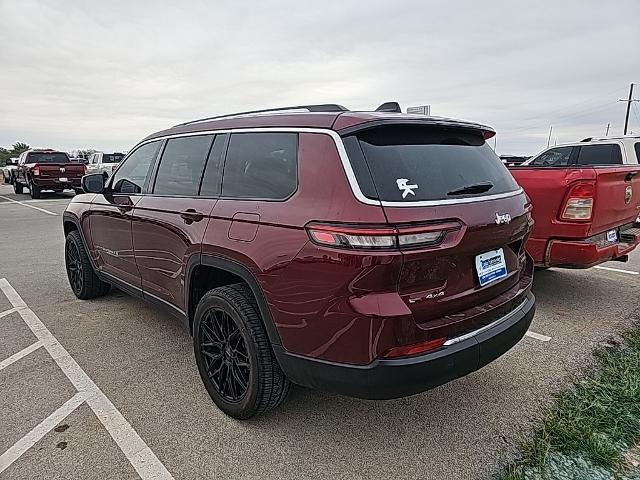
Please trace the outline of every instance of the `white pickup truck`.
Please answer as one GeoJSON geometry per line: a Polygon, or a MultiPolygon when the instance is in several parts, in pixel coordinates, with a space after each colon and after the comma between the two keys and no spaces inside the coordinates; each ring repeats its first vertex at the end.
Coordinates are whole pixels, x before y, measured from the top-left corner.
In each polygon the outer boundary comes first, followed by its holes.
{"type": "Polygon", "coordinates": [[[112,153],[96,152],[91,155],[86,166],[86,170],[87,174],[94,173],[102,173],[108,176],[110,176],[125,156],[123,153],[112,153]]]}

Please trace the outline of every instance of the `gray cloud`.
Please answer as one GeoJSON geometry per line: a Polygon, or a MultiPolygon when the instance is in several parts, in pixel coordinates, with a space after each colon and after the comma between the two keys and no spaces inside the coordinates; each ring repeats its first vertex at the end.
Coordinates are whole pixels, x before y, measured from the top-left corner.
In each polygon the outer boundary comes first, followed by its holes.
{"type": "MultiPolygon", "coordinates": [[[[303,103],[338,102],[352,108],[371,108],[387,100],[397,100],[404,106],[430,103],[434,114],[470,119],[493,125],[498,130],[497,149],[499,153],[533,153],[545,145],[550,123],[560,143],[603,133],[607,122],[612,122],[612,133],[621,134],[624,105],[615,101],[626,94],[629,81],[640,82],[640,31],[638,24],[640,5],[637,0],[601,1],[527,2],[323,1],[309,5],[293,1],[255,2],[160,2],[111,1],[107,2],[0,0],[0,64],[0,146],[19,140],[38,146],[59,148],[94,147],[107,150],[126,150],[149,133],[187,119],[254,108],[303,103]]],[[[637,105],[630,122],[640,133],[640,109],[637,105]]]]}

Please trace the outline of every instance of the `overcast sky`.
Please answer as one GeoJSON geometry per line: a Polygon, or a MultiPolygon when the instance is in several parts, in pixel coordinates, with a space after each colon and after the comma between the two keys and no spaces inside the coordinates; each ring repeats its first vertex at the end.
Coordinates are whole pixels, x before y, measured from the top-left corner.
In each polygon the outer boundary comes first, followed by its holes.
{"type": "MultiPolygon", "coordinates": [[[[617,99],[628,95],[629,82],[640,82],[640,1],[470,1],[450,2],[389,0],[300,2],[126,1],[0,0],[0,146],[22,141],[34,146],[66,149],[93,147],[102,150],[127,150],[147,134],[190,119],[244,110],[305,103],[340,103],[351,109],[372,109],[385,101],[396,100],[404,107],[431,103],[433,114],[487,123],[497,129],[497,153],[532,154],[546,146],[550,124],[554,127],[552,141],[565,142],[605,133],[606,123],[611,122],[611,134],[622,134],[625,105],[617,99]]],[[[630,119],[631,129],[640,134],[640,103],[636,103],[630,119]]]]}

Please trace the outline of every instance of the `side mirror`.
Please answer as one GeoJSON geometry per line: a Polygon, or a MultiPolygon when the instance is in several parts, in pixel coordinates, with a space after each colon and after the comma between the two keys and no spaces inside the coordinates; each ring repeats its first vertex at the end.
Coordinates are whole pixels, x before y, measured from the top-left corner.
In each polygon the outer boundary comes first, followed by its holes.
{"type": "Polygon", "coordinates": [[[102,173],[92,174],[84,175],[81,180],[81,185],[83,189],[86,193],[103,193],[105,189],[105,179],[102,173]]]}

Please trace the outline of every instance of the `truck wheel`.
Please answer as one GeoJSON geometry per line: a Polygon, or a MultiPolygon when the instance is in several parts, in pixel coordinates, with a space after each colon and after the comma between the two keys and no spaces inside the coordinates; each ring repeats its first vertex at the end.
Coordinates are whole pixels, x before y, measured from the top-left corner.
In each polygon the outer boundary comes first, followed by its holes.
{"type": "Polygon", "coordinates": [[[22,194],[23,192],[23,185],[17,182],[17,180],[15,180],[13,184],[15,194],[22,194]]]}
{"type": "Polygon", "coordinates": [[[41,198],[41,195],[40,188],[35,185],[31,182],[29,186],[30,195],[32,199],[37,199],[41,198]]]}
{"type": "Polygon", "coordinates": [[[238,419],[246,419],[274,408],[283,402],[289,393],[291,384],[280,368],[275,357],[255,300],[251,291],[246,284],[234,284],[213,289],[206,293],[199,302],[194,317],[193,338],[196,361],[201,377],[208,392],[214,402],[225,414],[238,419]]]}
{"type": "Polygon", "coordinates": [[[81,188],[74,188],[74,192],[76,196],[77,195],[84,193],[84,190],[81,188]]]}
{"type": "Polygon", "coordinates": [[[92,266],[86,251],[80,234],[77,230],[73,230],[67,235],[65,243],[65,263],[67,274],[71,288],[77,298],[85,300],[105,295],[110,290],[110,285],[102,281],[96,274],[92,266]]]}
{"type": "Polygon", "coordinates": [[[5,184],[9,184],[10,182],[9,178],[3,175],[3,179],[5,184]]]}

